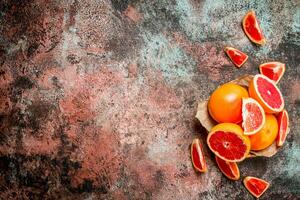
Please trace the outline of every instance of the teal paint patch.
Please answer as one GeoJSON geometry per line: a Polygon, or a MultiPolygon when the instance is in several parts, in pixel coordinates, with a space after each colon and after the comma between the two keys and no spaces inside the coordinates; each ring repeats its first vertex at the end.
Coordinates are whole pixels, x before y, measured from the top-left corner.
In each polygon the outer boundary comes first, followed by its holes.
{"type": "MultiPolygon", "coordinates": [[[[287,158],[287,163],[285,167],[284,165],[283,171],[286,171],[287,173],[288,178],[292,178],[296,176],[298,176],[298,180],[300,177],[300,164],[299,166],[300,160],[300,145],[296,143],[293,143],[290,148],[289,148],[286,156],[287,158]]],[[[285,145],[287,145],[286,143],[285,145]]]]}

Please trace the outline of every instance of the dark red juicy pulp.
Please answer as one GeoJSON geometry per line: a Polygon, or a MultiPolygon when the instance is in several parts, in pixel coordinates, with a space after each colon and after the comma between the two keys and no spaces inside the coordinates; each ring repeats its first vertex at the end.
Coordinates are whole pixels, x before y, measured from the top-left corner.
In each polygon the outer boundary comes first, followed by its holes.
{"type": "Polygon", "coordinates": [[[229,162],[227,162],[218,157],[216,157],[216,161],[221,171],[228,176],[234,179],[235,178],[237,178],[237,169],[235,169],[235,167],[230,168],[232,167],[230,165],[232,164],[229,162]],[[233,170],[235,171],[232,171],[233,170]]]}
{"type": "Polygon", "coordinates": [[[258,77],[257,80],[257,87],[258,91],[265,102],[271,107],[277,109],[279,109],[283,103],[280,92],[274,87],[274,85],[265,79],[261,77],[258,77]]]}
{"type": "Polygon", "coordinates": [[[252,14],[248,14],[244,24],[245,26],[246,31],[250,36],[253,39],[257,41],[260,41],[265,38],[264,37],[262,32],[257,21],[256,17],[254,13],[250,13],[252,14]]]}
{"type": "Polygon", "coordinates": [[[261,195],[262,192],[266,189],[267,185],[266,183],[262,181],[257,179],[252,178],[246,182],[246,184],[247,188],[257,196],[261,195]]]}
{"type": "Polygon", "coordinates": [[[230,58],[234,64],[238,66],[242,65],[245,60],[247,59],[247,55],[240,51],[235,49],[227,49],[227,53],[230,58]]]}
{"type": "Polygon", "coordinates": [[[196,144],[193,144],[192,154],[193,158],[193,160],[195,167],[199,168],[199,169],[203,170],[203,165],[201,163],[199,154],[196,147],[196,144]]]}

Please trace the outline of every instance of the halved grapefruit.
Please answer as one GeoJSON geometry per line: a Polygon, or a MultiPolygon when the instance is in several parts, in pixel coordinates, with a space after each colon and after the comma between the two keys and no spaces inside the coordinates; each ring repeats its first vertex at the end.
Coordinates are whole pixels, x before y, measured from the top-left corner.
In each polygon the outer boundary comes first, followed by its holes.
{"type": "Polygon", "coordinates": [[[243,119],[242,126],[244,130],[244,134],[247,135],[252,135],[256,133],[262,129],[265,122],[265,113],[262,107],[257,101],[252,98],[243,98],[242,105],[242,115],[243,119]]]}
{"type": "Polygon", "coordinates": [[[244,184],[247,189],[251,194],[257,198],[258,198],[268,189],[269,185],[269,183],[265,181],[265,180],[250,176],[247,176],[243,181],[244,184]]]}
{"type": "Polygon", "coordinates": [[[257,74],[250,83],[249,87],[249,91],[250,97],[254,98],[256,100],[261,104],[264,109],[266,113],[277,113],[282,111],[284,107],[284,100],[282,95],[279,89],[273,81],[267,77],[263,75],[259,74],[257,74]]]}
{"type": "Polygon", "coordinates": [[[276,62],[266,62],[268,63],[264,63],[259,66],[260,73],[266,76],[270,79],[274,81],[277,84],[283,75],[285,71],[285,65],[284,63],[276,62]]]}
{"type": "Polygon", "coordinates": [[[238,67],[240,67],[247,61],[248,57],[246,54],[241,51],[236,49],[232,47],[226,47],[225,50],[226,53],[231,60],[234,64],[235,65],[238,67]]]}
{"type": "Polygon", "coordinates": [[[243,29],[245,33],[251,41],[255,43],[260,45],[264,45],[266,42],[266,40],[260,27],[256,16],[254,11],[250,10],[244,17],[242,23],[243,29]]]}
{"type": "Polygon", "coordinates": [[[280,112],[277,118],[279,130],[278,133],[276,140],[276,143],[278,147],[283,145],[283,144],[286,139],[287,134],[289,125],[289,119],[287,111],[285,109],[281,112],[280,112]]]}
{"type": "Polygon", "coordinates": [[[216,161],[219,168],[224,175],[228,178],[232,180],[238,180],[240,177],[240,172],[238,166],[235,162],[230,162],[223,160],[217,156],[215,156],[216,161]]]}
{"type": "Polygon", "coordinates": [[[196,170],[200,172],[206,172],[207,170],[207,168],[203,152],[202,147],[202,146],[199,139],[194,139],[191,145],[191,156],[193,165],[196,170]]]}
{"type": "Polygon", "coordinates": [[[210,132],[207,138],[207,143],[211,151],[217,156],[222,159],[226,161],[233,162],[238,162],[244,160],[249,153],[250,149],[250,141],[248,137],[249,136],[243,135],[243,131],[241,127],[239,125],[232,123],[222,123],[213,127],[210,132]]]}

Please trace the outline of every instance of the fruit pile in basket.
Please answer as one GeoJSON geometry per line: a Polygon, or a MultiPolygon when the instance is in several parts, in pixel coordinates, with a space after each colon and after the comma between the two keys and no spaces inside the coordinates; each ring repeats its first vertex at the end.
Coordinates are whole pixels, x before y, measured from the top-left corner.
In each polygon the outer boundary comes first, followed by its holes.
{"type": "MultiPolygon", "coordinates": [[[[270,157],[276,153],[279,147],[283,145],[289,130],[289,123],[288,114],[284,107],[284,100],[280,90],[277,84],[285,72],[285,64],[278,62],[268,62],[259,66],[260,74],[253,76],[248,75],[220,86],[212,93],[208,101],[199,102],[197,117],[209,133],[206,141],[209,148],[215,155],[215,161],[221,172],[228,178],[232,180],[238,180],[240,177],[240,172],[238,167],[238,163],[249,157],[262,156],[270,157]]],[[[263,45],[266,41],[259,26],[254,11],[249,11],[243,19],[243,28],[249,39],[259,45],[263,45]]],[[[196,170],[200,172],[204,172],[208,171],[203,152],[201,143],[199,139],[194,139],[191,146],[191,156],[193,165],[196,170]]],[[[258,198],[266,191],[269,186],[268,182],[259,178],[248,176],[243,181],[245,186],[251,194],[258,198]]],[[[246,54],[232,47],[226,47],[225,52],[236,66],[240,67],[247,61],[248,57],[246,54]]]]}

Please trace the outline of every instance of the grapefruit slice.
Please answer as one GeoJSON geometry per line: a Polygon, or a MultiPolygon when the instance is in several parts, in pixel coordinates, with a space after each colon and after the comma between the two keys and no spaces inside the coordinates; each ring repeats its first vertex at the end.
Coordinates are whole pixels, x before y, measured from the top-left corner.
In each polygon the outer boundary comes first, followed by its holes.
{"type": "Polygon", "coordinates": [[[263,75],[259,74],[257,74],[250,83],[249,87],[249,91],[250,97],[254,98],[256,100],[261,104],[264,109],[266,113],[277,113],[282,111],[284,107],[284,100],[282,95],[279,89],[273,81],[267,77],[263,75]]]}
{"type": "Polygon", "coordinates": [[[262,129],[265,122],[265,113],[262,107],[257,101],[252,98],[243,98],[242,103],[242,113],[243,121],[242,126],[244,130],[244,134],[247,135],[252,135],[256,133],[262,129]]]}
{"type": "Polygon", "coordinates": [[[240,177],[240,172],[238,166],[235,162],[230,162],[223,160],[220,158],[216,156],[215,157],[216,161],[219,168],[224,175],[228,178],[232,180],[238,180],[240,177]]]}
{"type": "Polygon", "coordinates": [[[232,47],[226,47],[225,50],[226,53],[231,60],[234,64],[235,65],[239,68],[247,61],[248,57],[246,54],[241,51],[236,49],[232,47]]]}
{"type": "Polygon", "coordinates": [[[251,176],[247,176],[243,181],[244,184],[247,189],[251,194],[257,198],[258,198],[268,189],[269,185],[269,183],[264,180],[254,177],[251,176]]]}
{"type": "Polygon", "coordinates": [[[243,131],[241,127],[239,125],[232,123],[220,123],[212,128],[207,138],[207,143],[210,149],[215,155],[224,160],[230,162],[238,162],[244,160],[249,153],[250,149],[250,141],[248,136],[244,135],[243,136],[243,131]]]}
{"type": "Polygon", "coordinates": [[[277,84],[283,75],[285,71],[285,65],[284,63],[276,62],[266,62],[268,63],[264,63],[259,66],[260,73],[266,76],[270,79],[274,81],[277,84]]]}
{"type": "Polygon", "coordinates": [[[286,110],[282,110],[284,111],[280,112],[277,118],[279,130],[278,133],[276,140],[276,143],[278,147],[282,146],[284,142],[286,139],[287,134],[289,125],[289,119],[288,114],[286,110]]]}
{"type": "Polygon", "coordinates": [[[260,45],[264,45],[266,42],[266,40],[260,27],[256,16],[254,11],[250,10],[244,17],[242,23],[243,29],[248,38],[253,42],[260,45]]]}
{"type": "Polygon", "coordinates": [[[203,152],[202,147],[202,146],[199,139],[194,139],[191,145],[191,156],[193,165],[196,170],[200,172],[206,172],[207,170],[206,162],[205,161],[203,152]]]}

